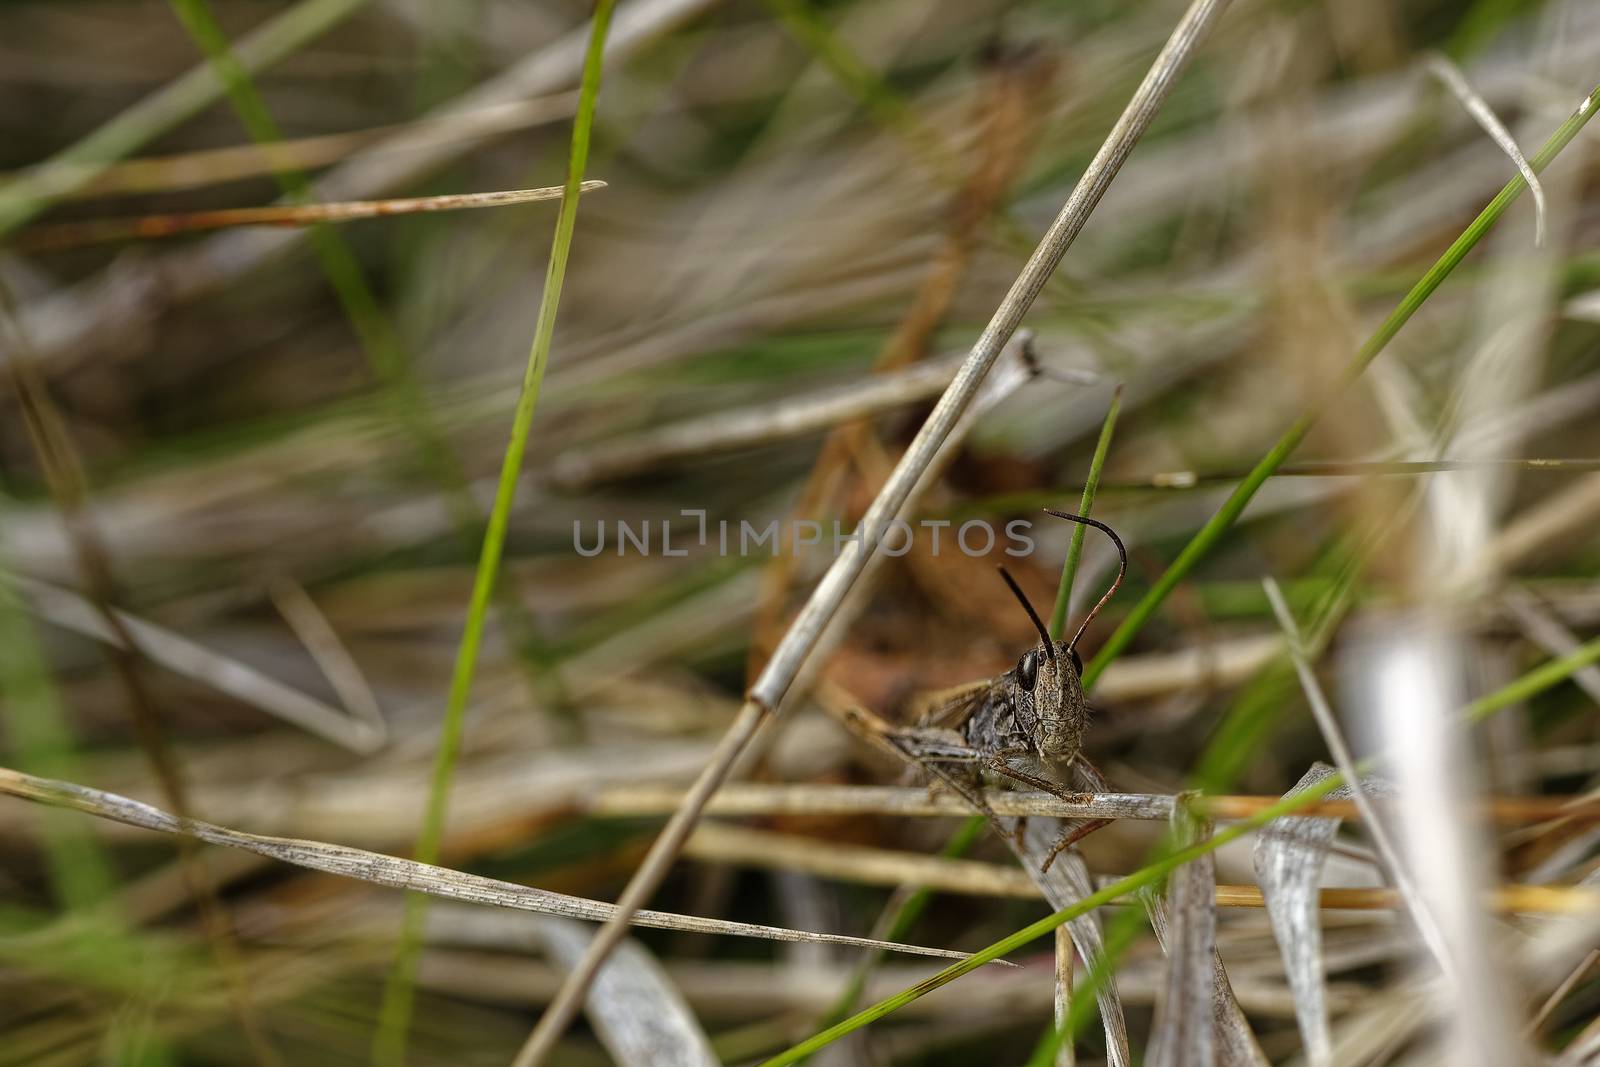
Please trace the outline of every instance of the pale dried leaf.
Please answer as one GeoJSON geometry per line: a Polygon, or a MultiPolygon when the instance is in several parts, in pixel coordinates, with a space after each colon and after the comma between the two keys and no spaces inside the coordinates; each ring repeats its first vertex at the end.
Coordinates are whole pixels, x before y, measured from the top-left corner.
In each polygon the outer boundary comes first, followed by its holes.
{"type": "MultiPolygon", "coordinates": [[[[374,751],[383,743],[385,731],[373,722],[357,719],[236,659],[232,659],[141,618],[113,609],[140,653],[177,674],[190,678],[320,737],[362,754],[374,751]]],[[[77,593],[23,576],[12,577],[37,614],[52,624],[108,644],[117,645],[120,638],[91,603],[77,593]]]]}
{"type": "MultiPolygon", "coordinates": [[[[1214,1029],[1216,977],[1215,952],[1215,855],[1208,853],[1174,871],[1168,889],[1169,910],[1152,901],[1151,914],[1167,956],[1165,984],[1157,1006],[1149,1060],[1150,1067],[1211,1067],[1215,1060],[1214,1029]]],[[[1208,838],[1212,832],[1209,822],[1197,826],[1189,824],[1182,843],[1186,845],[1208,838]]]]}
{"type": "MultiPolygon", "coordinates": [[[[1267,1067],[1268,1062],[1240,1005],[1220,956],[1212,947],[1212,975],[1209,986],[1211,996],[1212,1038],[1217,1061],[1229,1067],[1267,1067]]],[[[1144,901],[1147,913],[1163,947],[1167,946],[1168,924],[1165,902],[1146,894],[1144,901]]]]}
{"type": "MultiPolygon", "coordinates": [[[[1315,1065],[1329,1062],[1331,1044],[1322,958],[1318,889],[1327,851],[1340,825],[1338,818],[1293,816],[1276,820],[1261,831],[1252,857],[1272,928],[1283,959],[1286,976],[1295,998],[1296,1014],[1308,1063],[1315,1065]]],[[[1318,761],[1286,796],[1317,784],[1334,773],[1333,768],[1318,761]]],[[[1348,788],[1342,787],[1329,794],[1330,798],[1350,796],[1348,788]]]]}
{"type": "MultiPolygon", "coordinates": [[[[600,1041],[618,1064],[648,1064],[670,1067],[717,1067],[719,1062],[691,1009],[652,955],[632,938],[623,941],[604,965],[587,995],[585,1012],[600,1041]]],[[[569,972],[580,960],[593,934],[574,921],[550,917],[538,918],[538,934],[548,955],[564,971],[569,972]]]]}

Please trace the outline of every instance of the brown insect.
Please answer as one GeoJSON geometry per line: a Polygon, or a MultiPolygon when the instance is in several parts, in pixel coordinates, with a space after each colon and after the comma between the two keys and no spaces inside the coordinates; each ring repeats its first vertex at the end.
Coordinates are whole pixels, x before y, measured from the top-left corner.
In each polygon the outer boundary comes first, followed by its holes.
{"type": "MultiPolygon", "coordinates": [[[[1090,713],[1081,685],[1082,663],[1075,648],[1087,627],[1120,586],[1127,569],[1127,549],[1112,528],[1091,518],[1045,509],[1048,514],[1103,530],[1115,544],[1121,561],[1117,577],[1068,642],[1053,641],[1042,621],[1014,579],[1002,566],[1000,573],[1038,631],[1042,642],[1022,655],[1014,668],[990,681],[973,686],[930,711],[917,726],[888,730],[884,738],[907,758],[964,797],[1003,832],[1021,842],[1022,820],[1009,830],[982,797],[984,771],[1069,800],[1074,771],[1101,790],[1106,780],[1082,755],[1082,741],[1090,713]]],[[[1107,823],[1103,820],[1077,824],[1064,832],[1040,866],[1045,871],[1063,850],[1107,823]]]]}

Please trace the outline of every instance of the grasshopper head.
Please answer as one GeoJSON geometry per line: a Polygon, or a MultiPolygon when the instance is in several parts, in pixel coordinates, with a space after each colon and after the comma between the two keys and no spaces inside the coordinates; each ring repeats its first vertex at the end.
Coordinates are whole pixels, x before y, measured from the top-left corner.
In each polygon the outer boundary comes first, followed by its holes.
{"type": "Polygon", "coordinates": [[[1079,753],[1087,720],[1087,706],[1080,681],[1081,665],[1074,651],[1064,641],[1039,645],[1025,653],[1004,679],[1006,695],[1014,711],[1016,722],[1031,738],[1040,755],[1051,762],[1069,761],[1079,753]]]}

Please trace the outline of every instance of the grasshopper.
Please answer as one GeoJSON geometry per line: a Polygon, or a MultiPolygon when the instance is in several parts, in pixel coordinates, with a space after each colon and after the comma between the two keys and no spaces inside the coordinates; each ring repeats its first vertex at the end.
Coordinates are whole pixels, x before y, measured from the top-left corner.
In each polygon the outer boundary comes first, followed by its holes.
{"type": "MultiPolygon", "coordinates": [[[[1088,614],[1069,642],[1055,642],[1014,578],[1002,566],[998,571],[1033,623],[1042,643],[1024,653],[1012,669],[991,680],[966,687],[957,696],[933,707],[916,726],[889,728],[883,738],[903,756],[966,799],[1002,833],[1021,843],[1023,819],[1008,828],[983,799],[984,772],[1069,800],[1074,771],[1096,789],[1105,789],[1105,779],[1082,754],[1082,743],[1090,712],[1081,684],[1083,666],[1075,647],[1086,629],[1121,584],[1127,569],[1127,550],[1116,533],[1098,520],[1045,508],[1047,514],[1100,529],[1110,537],[1119,552],[1120,564],[1116,580],[1088,614]]],[[[1061,852],[1108,822],[1104,819],[1069,825],[1040,865],[1046,871],[1061,852]]]]}

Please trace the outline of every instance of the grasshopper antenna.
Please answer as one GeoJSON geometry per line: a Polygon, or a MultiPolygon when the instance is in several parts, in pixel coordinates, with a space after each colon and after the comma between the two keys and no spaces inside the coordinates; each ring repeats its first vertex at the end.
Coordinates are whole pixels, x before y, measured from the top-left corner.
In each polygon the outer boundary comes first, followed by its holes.
{"type": "MultiPolygon", "coordinates": [[[[1045,508],[1047,514],[1081,524],[1095,527],[1107,534],[1115,545],[1119,555],[1120,563],[1118,574],[1108,590],[1088,613],[1067,647],[1074,652],[1080,638],[1099,612],[1112,597],[1120,586],[1126,574],[1128,563],[1127,551],[1120,537],[1107,525],[1095,519],[1045,508]]],[[[1033,609],[1029,608],[1030,616],[1033,609]]]]}
{"type": "Polygon", "coordinates": [[[1016,581],[1004,567],[996,568],[1024,609],[1040,636],[1048,657],[1053,663],[1056,658],[1052,640],[1047,629],[1016,581]]]}

